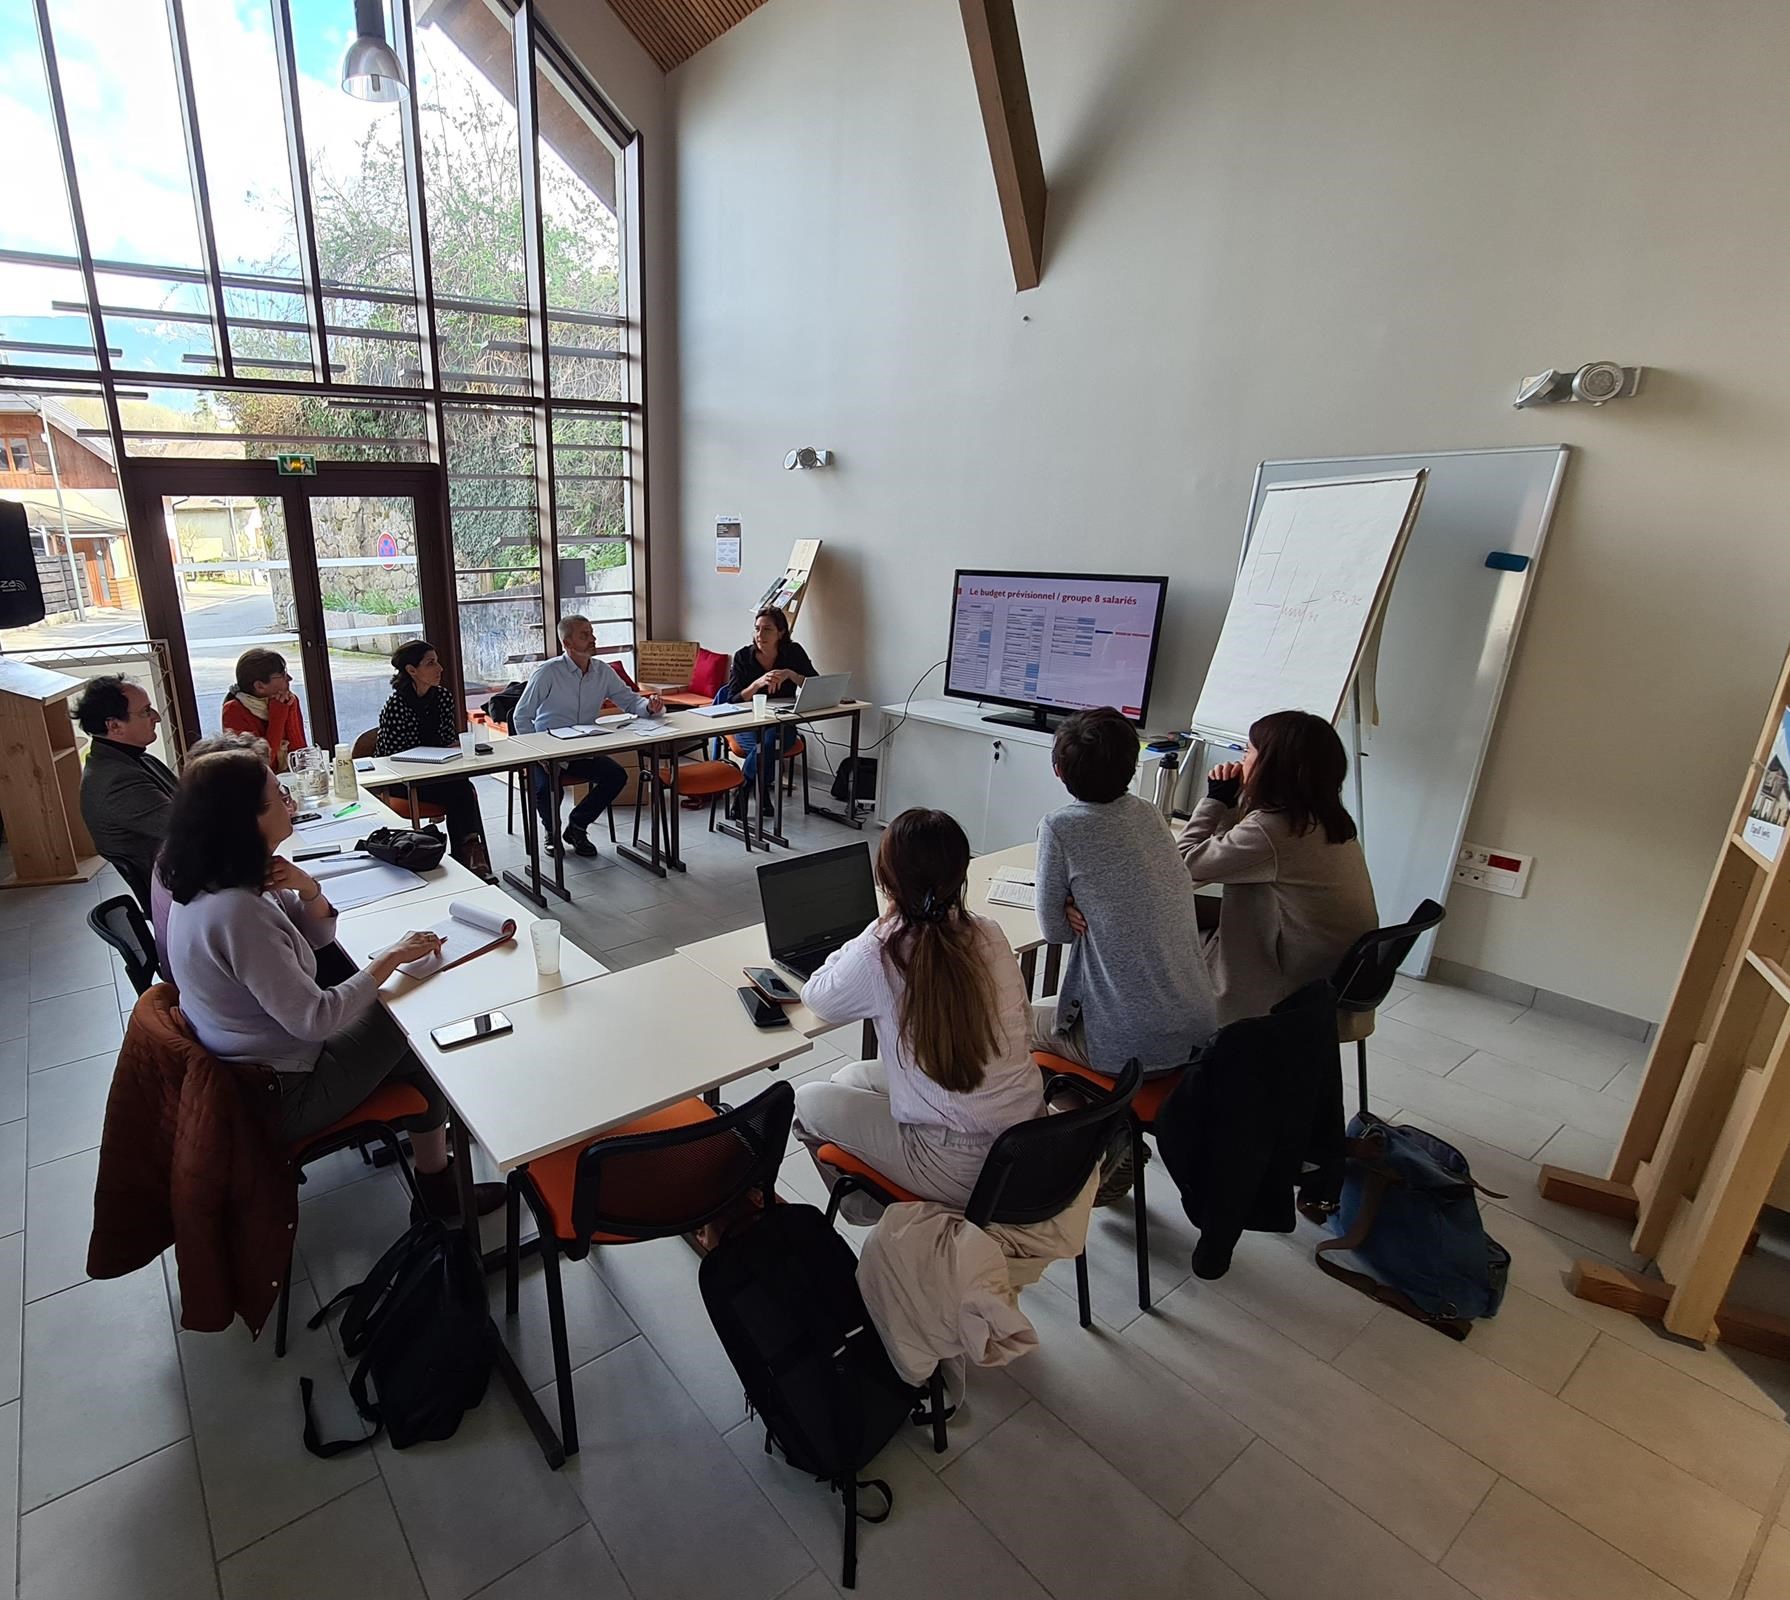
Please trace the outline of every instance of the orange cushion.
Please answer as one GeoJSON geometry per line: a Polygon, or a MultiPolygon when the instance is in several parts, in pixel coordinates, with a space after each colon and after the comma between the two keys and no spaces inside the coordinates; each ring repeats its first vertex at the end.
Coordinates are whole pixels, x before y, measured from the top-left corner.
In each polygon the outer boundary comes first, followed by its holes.
{"type": "MultiPolygon", "coordinates": [[[[707,762],[692,762],[680,764],[677,775],[677,784],[682,795],[689,798],[707,797],[742,787],[745,780],[742,771],[726,761],[707,762]]],[[[660,781],[668,785],[673,781],[670,765],[661,764],[660,781]]]]}
{"type": "Polygon", "coordinates": [[[428,1112],[428,1101],[411,1083],[401,1081],[383,1083],[352,1111],[325,1128],[295,1143],[294,1149],[301,1152],[308,1146],[336,1136],[356,1126],[368,1123],[393,1124],[428,1112]]]}
{"type": "MultiPolygon", "coordinates": [[[[578,1162],[588,1144],[570,1146],[528,1165],[526,1175],[546,1204],[554,1234],[565,1241],[577,1239],[572,1220],[573,1200],[578,1162]]],[[[714,1119],[718,1113],[704,1101],[693,1096],[597,1136],[601,1139],[656,1132],[714,1119]]],[[[629,1236],[592,1235],[599,1242],[631,1242],[629,1236]]]]}
{"type": "Polygon", "coordinates": [[[419,798],[413,810],[404,791],[396,790],[383,802],[399,815],[414,821],[440,820],[446,817],[445,809],[437,804],[419,798]]]}
{"type": "MultiPolygon", "coordinates": [[[[1140,1124],[1147,1128],[1153,1125],[1163,1103],[1180,1080],[1181,1069],[1144,1078],[1131,1104],[1131,1113],[1140,1124]]],[[[1063,1073],[1077,1076],[1109,1092],[1114,1088],[1116,1079],[1085,1066],[1048,1052],[1033,1051],[1033,1061],[1048,1074],[1063,1073]]]]}
{"type": "Polygon", "coordinates": [[[834,1169],[863,1179],[875,1186],[876,1190],[898,1201],[918,1201],[923,1198],[898,1185],[857,1156],[836,1145],[829,1143],[819,1146],[815,1153],[817,1160],[834,1169]]]}

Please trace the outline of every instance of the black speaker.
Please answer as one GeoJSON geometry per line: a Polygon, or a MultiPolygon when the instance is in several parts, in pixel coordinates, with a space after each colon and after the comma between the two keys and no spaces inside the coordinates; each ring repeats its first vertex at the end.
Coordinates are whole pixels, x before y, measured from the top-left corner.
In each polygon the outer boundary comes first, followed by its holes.
{"type": "Polygon", "coordinates": [[[0,499],[0,630],[25,626],[41,622],[45,615],[45,606],[34,554],[31,545],[25,508],[18,502],[0,499]]]}

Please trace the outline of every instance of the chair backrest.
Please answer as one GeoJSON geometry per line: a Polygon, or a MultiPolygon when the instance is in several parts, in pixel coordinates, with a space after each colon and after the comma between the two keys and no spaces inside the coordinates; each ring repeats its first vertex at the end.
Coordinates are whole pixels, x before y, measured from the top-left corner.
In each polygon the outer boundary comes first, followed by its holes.
{"type": "Polygon", "coordinates": [[[150,911],[151,879],[142,871],[139,861],[119,856],[105,856],[106,861],[114,868],[146,914],[150,911]]]}
{"type": "Polygon", "coordinates": [[[375,727],[365,731],[356,737],[352,745],[351,754],[352,758],[357,760],[375,756],[378,732],[375,727]]]}
{"type": "Polygon", "coordinates": [[[1375,1010],[1388,995],[1398,968],[1420,936],[1442,923],[1446,911],[1437,901],[1425,899],[1405,923],[1373,930],[1355,941],[1330,980],[1337,993],[1339,1011],[1362,1012],[1375,1010]]]}
{"type": "Polygon", "coordinates": [[[1046,1221],[1062,1212],[1076,1199],[1106,1148],[1115,1124],[1123,1118],[1141,1083],[1141,1067],[1135,1058],[1122,1070],[1111,1091],[1074,1110],[1058,1111],[1008,1128],[993,1142],[965,1210],[966,1219],[977,1226],[998,1223],[1022,1225],[1046,1221]]]}
{"type": "Polygon", "coordinates": [[[154,981],[158,970],[159,956],[152,931],[136,899],[128,894],[113,897],[90,909],[87,918],[89,926],[120,955],[136,993],[141,996],[154,981]]]}
{"type": "Polygon", "coordinates": [[[787,1081],[778,1081],[750,1101],[715,1118],[661,1131],[598,1140],[583,1151],[578,1162],[572,1204],[573,1229],[580,1240],[604,1232],[646,1239],[694,1232],[723,1213],[751,1188],[772,1191],[793,1121],[794,1089],[787,1081]]]}

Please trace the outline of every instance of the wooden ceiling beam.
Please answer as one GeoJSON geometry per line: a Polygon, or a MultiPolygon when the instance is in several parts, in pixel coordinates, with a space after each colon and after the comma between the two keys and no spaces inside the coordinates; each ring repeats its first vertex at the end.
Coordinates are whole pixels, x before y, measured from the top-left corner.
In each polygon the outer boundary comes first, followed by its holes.
{"type": "Polygon", "coordinates": [[[1012,0],[959,0],[1016,283],[1020,292],[1036,287],[1041,279],[1047,191],[1012,0]]]}

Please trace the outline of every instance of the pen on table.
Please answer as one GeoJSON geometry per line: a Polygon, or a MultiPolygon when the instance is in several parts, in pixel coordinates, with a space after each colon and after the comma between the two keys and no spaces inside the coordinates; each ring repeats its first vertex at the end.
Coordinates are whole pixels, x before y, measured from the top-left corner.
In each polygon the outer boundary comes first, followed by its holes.
{"type": "Polygon", "coordinates": [[[331,813],[333,818],[343,818],[351,815],[360,809],[360,802],[356,801],[347,804],[331,813]]]}

